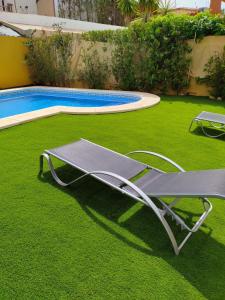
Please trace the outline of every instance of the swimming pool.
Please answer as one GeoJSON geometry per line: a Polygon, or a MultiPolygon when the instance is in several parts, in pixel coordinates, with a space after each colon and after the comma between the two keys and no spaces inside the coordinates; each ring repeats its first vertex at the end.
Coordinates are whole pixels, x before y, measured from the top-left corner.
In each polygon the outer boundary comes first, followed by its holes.
{"type": "Polygon", "coordinates": [[[18,88],[7,90],[0,90],[0,129],[6,128],[34,120],[40,118],[51,116],[61,113],[70,114],[100,114],[126,112],[150,107],[160,102],[160,97],[152,94],[139,92],[110,91],[108,90],[96,90],[46,87],[40,86],[33,86],[35,87],[18,88]]]}
{"type": "Polygon", "coordinates": [[[141,99],[141,97],[136,95],[132,95],[124,93],[100,92],[87,91],[73,90],[48,89],[40,88],[34,88],[32,89],[27,89],[16,91],[10,91],[0,94],[0,118],[2,118],[16,115],[46,108],[58,106],[71,107],[78,107],[91,108],[100,107],[115,106],[122,105],[135,102],[141,99]]]}

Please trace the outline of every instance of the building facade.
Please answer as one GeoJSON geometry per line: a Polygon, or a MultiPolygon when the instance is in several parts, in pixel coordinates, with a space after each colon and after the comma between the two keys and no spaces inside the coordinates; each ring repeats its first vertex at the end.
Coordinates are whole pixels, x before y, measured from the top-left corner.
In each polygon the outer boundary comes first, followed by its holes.
{"type": "Polygon", "coordinates": [[[211,0],[210,3],[210,11],[214,14],[220,14],[221,12],[221,10],[222,0],[211,0]]]}
{"type": "Polygon", "coordinates": [[[38,0],[36,1],[37,5],[37,12],[39,15],[52,16],[59,16],[59,0],[38,0]]]}
{"type": "Polygon", "coordinates": [[[10,12],[28,14],[37,14],[37,7],[36,0],[0,0],[0,11],[10,12]]]}
{"type": "Polygon", "coordinates": [[[75,1],[59,0],[37,0],[37,13],[40,15],[53,16],[71,19],[74,19],[88,21],[97,22],[97,15],[96,15],[94,2],[93,0],[83,1],[79,0],[75,1]]]}

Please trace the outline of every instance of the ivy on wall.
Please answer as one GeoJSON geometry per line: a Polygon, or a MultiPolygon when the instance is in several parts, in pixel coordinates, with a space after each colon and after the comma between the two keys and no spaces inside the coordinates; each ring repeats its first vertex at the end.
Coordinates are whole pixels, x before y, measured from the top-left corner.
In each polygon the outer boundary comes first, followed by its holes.
{"type": "MultiPolygon", "coordinates": [[[[95,45],[96,44],[92,42],[88,47],[82,49],[81,54],[82,67],[78,70],[78,79],[85,82],[88,86],[89,88],[94,89],[102,89],[104,88],[108,78],[109,71],[109,67],[107,62],[106,59],[103,59],[98,50],[96,49],[95,45]]],[[[104,49],[101,50],[104,51],[104,49]]]]}
{"type": "Polygon", "coordinates": [[[70,86],[74,79],[75,71],[72,65],[72,60],[74,48],[74,38],[72,34],[64,34],[59,30],[50,36],[43,36],[39,38],[31,38],[25,43],[28,48],[28,52],[26,56],[26,61],[30,69],[32,79],[35,84],[57,86],[70,86]]]}
{"type": "Polygon", "coordinates": [[[189,86],[189,72],[191,60],[190,55],[191,49],[187,42],[188,39],[195,39],[196,42],[208,35],[225,35],[225,19],[218,16],[213,16],[209,14],[199,14],[193,17],[185,15],[169,15],[156,17],[145,23],[138,21],[132,23],[127,29],[114,31],[95,31],[83,34],[83,39],[94,42],[106,42],[111,43],[113,49],[110,67],[115,78],[118,84],[119,88],[130,90],[157,91],[162,93],[166,93],[170,90],[174,90],[178,93],[184,92],[189,86]]]}
{"type": "Polygon", "coordinates": [[[197,78],[197,82],[206,84],[210,89],[210,95],[214,98],[220,100],[225,100],[225,46],[224,49],[222,53],[217,53],[211,57],[207,63],[204,68],[204,71],[206,75],[204,78],[197,78]]]}
{"type": "Polygon", "coordinates": [[[190,58],[188,54],[192,51],[185,40],[181,39],[180,34],[173,26],[172,22],[167,23],[163,22],[157,25],[152,22],[146,25],[142,23],[135,24],[125,33],[113,38],[113,42],[115,45],[112,55],[112,67],[113,73],[121,89],[152,91],[159,91],[162,93],[166,93],[169,89],[173,89],[178,93],[187,88],[189,84],[189,76],[190,58]]]}

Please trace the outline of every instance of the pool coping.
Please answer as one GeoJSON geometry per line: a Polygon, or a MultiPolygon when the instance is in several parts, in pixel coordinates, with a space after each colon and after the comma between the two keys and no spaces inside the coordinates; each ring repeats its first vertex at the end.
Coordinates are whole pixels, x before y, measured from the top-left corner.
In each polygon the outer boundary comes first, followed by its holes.
{"type": "Polygon", "coordinates": [[[152,107],[160,102],[160,97],[156,95],[142,92],[124,91],[103,90],[91,89],[67,88],[56,87],[36,86],[32,86],[30,87],[16,88],[4,90],[0,90],[0,94],[7,92],[35,89],[37,88],[55,90],[73,91],[78,91],[98,93],[127,94],[133,95],[141,97],[141,99],[135,102],[114,106],[100,107],[90,108],[92,107],[85,108],[60,106],[56,106],[37,110],[0,119],[0,129],[2,129],[17,125],[35,120],[40,118],[47,117],[62,113],[69,114],[100,114],[119,113],[132,111],[152,107]]]}

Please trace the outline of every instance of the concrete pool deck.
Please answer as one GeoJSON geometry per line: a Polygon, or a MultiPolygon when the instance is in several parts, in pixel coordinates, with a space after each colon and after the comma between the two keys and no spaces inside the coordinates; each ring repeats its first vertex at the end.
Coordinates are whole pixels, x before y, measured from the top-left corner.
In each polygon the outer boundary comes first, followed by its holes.
{"type": "Polygon", "coordinates": [[[119,113],[132,111],[152,107],[160,102],[160,97],[156,95],[147,93],[126,91],[97,90],[83,89],[61,88],[54,87],[32,86],[34,87],[17,88],[13,89],[9,89],[0,91],[0,95],[3,93],[17,91],[37,89],[36,88],[46,89],[66,91],[75,91],[84,92],[103,93],[124,94],[128,94],[138,96],[142,99],[135,102],[119,105],[114,106],[96,107],[88,107],[84,108],[80,107],[56,106],[37,110],[8,117],[0,118],[0,129],[2,129],[17,125],[37,119],[45,117],[51,116],[62,113],[71,114],[98,114],[119,113]]]}

